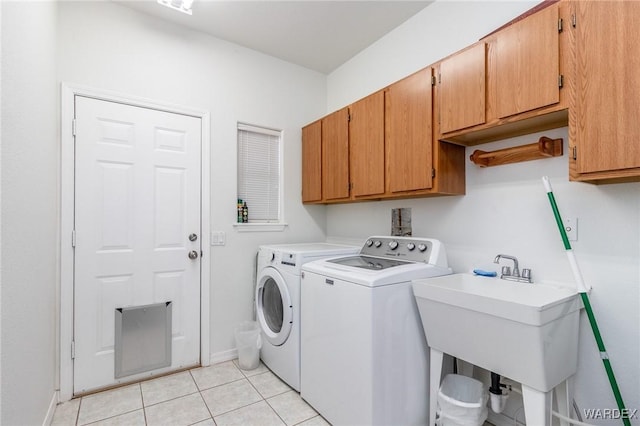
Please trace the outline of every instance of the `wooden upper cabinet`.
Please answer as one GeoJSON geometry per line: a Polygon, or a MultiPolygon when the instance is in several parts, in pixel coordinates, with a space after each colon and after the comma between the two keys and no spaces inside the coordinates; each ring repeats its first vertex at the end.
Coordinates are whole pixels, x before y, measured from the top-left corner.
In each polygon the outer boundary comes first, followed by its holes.
{"type": "Polygon", "coordinates": [[[302,202],[310,202],[321,201],[322,196],[322,124],[319,120],[302,128],[302,202]]]}
{"type": "Polygon", "coordinates": [[[322,185],[323,199],[328,200],[344,199],[349,198],[349,149],[348,108],[346,107],[327,116],[322,119],[322,185]]]}
{"type": "Polygon", "coordinates": [[[543,107],[559,102],[559,32],[558,28],[559,12],[559,4],[553,4],[499,31],[496,35],[496,70],[495,81],[497,93],[496,106],[497,117],[501,118],[543,107]]]}
{"type": "Polygon", "coordinates": [[[386,130],[388,157],[388,189],[392,192],[397,192],[432,188],[433,141],[432,130],[432,86],[431,82],[432,72],[431,68],[426,68],[389,86],[386,95],[386,130]]]}
{"type": "MultiPolygon", "coordinates": [[[[638,45],[640,38],[640,2],[631,1],[600,2],[596,1],[574,2],[576,15],[575,96],[571,106],[575,118],[571,124],[575,129],[575,137],[572,142],[577,148],[577,172],[584,173],[618,171],[620,177],[624,177],[625,169],[640,168],[640,127],[637,122],[640,109],[640,51],[638,45]]],[[[634,170],[635,176],[640,176],[640,170],[634,170]]]]}
{"type": "Polygon", "coordinates": [[[481,42],[442,61],[439,66],[438,87],[440,127],[440,133],[446,133],[485,123],[486,83],[486,42],[481,42]]]}
{"type": "Polygon", "coordinates": [[[379,91],[355,103],[350,106],[349,136],[351,187],[352,195],[356,197],[383,194],[385,190],[385,167],[384,110],[384,91],[379,91]]]}

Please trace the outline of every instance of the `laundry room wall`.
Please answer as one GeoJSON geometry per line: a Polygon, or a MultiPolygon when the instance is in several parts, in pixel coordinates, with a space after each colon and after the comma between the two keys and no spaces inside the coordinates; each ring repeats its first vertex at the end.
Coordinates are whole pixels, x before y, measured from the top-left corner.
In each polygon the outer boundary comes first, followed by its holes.
{"type": "Polygon", "coordinates": [[[56,333],[57,235],[58,224],[57,167],[57,92],[55,76],[56,5],[52,2],[1,2],[1,117],[1,195],[1,276],[0,337],[2,350],[0,360],[0,425],[28,425],[43,424],[46,414],[55,402],[57,367],[56,333]]]}
{"type": "Polygon", "coordinates": [[[211,350],[213,359],[221,359],[230,355],[235,347],[233,328],[241,321],[253,317],[254,259],[258,245],[268,243],[317,241],[324,240],[325,210],[322,206],[305,207],[300,203],[301,185],[301,127],[322,114],[326,103],[326,76],[257,52],[143,14],[112,2],[59,2],[58,41],[59,80],[89,87],[211,111],[211,230],[225,232],[227,245],[211,247],[211,350]],[[239,232],[232,226],[236,221],[236,126],[238,121],[280,129],[284,131],[284,217],[289,226],[282,232],[239,232]]]}
{"type": "MultiPolygon", "coordinates": [[[[392,208],[407,207],[412,209],[413,235],[438,238],[444,242],[453,272],[464,272],[476,267],[492,267],[495,255],[502,253],[518,256],[521,267],[532,268],[534,280],[549,280],[572,286],[574,282],[541,179],[542,175],[549,175],[562,216],[578,218],[578,240],[572,244],[586,283],[593,287],[591,301],[627,407],[640,410],[640,291],[640,184],[636,183],[598,186],[568,181],[568,162],[566,156],[482,169],[466,161],[466,196],[429,198],[333,205],[327,206],[327,233],[330,238],[363,239],[372,234],[390,234],[392,208]]],[[[528,2],[459,2],[437,1],[333,72],[328,78],[328,113],[367,95],[474,42],[534,5],[528,2]]],[[[583,312],[580,327],[579,366],[575,379],[576,401],[581,409],[617,408],[586,317],[583,312]]],[[[535,142],[542,135],[563,138],[567,149],[567,127],[482,145],[481,149],[489,150],[535,142]]],[[[504,414],[523,421],[520,399],[513,397],[504,414]]],[[[494,416],[489,419],[499,424],[513,424],[513,420],[494,416]]],[[[608,422],[600,420],[588,420],[596,424],[608,422]]],[[[467,147],[466,158],[474,151],[467,147]]]]}

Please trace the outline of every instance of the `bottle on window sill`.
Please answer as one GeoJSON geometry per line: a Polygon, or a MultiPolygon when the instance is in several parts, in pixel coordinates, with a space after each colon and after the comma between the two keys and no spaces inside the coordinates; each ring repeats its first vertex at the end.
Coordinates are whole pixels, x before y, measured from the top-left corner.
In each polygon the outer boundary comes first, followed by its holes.
{"type": "Polygon", "coordinates": [[[248,223],[248,207],[245,200],[242,206],[242,223],[248,223]]]}
{"type": "Polygon", "coordinates": [[[237,221],[238,223],[242,223],[243,221],[243,203],[242,199],[237,198],[237,221]]]}

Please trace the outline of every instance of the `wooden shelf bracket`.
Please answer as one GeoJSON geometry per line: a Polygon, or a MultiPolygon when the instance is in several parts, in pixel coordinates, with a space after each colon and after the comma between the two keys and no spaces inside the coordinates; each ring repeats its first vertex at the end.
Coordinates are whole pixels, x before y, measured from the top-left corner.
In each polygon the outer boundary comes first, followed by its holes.
{"type": "Polygon", "coordinates": [[[470,157],[470,159],[473,163],[481,167],[488,167],[545,158],[563,156],[563,138],[553,139],[542,136],[537,143],[535,143],[514,147],[507,148],[489,152],[476,149],[470,157]]]}

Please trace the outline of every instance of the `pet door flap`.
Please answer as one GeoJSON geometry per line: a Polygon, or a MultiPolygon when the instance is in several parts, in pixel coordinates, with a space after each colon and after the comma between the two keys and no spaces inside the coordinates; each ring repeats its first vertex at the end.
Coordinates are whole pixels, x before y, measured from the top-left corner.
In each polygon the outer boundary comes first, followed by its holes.
{"type": "Polygon", "coordinates": [[[116,308],[115,313],[115,378],[123,377],[153,370],[171,365],[172,321],[172,302],[164,302],[155,304],[134,307],[116,308]]]}

